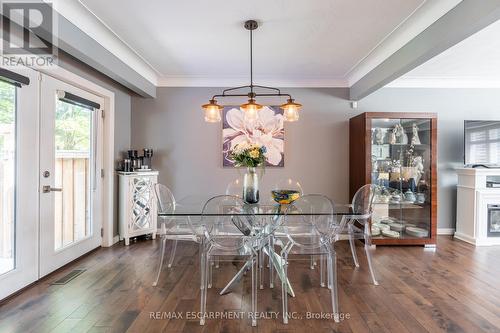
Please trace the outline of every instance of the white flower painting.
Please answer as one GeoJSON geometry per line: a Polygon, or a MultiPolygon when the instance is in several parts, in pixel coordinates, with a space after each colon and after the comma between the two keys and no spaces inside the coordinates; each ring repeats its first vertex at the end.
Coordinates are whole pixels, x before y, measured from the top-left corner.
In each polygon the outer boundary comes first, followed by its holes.
{"type": "Polygon", "coordinates": [[[264,106],[258,113],[258,118],[254,121],[246,121],[244,117],[244,113],[238,106],[228,106],[223,108],[223,166],[233,166],[234,162],[229,157],[229,155],[236,145],[243,142],[260,145],[266,147],[266,155],[267,161],[266,166],[284,167],[284,125],[283,110],[276,106],[264,106]]]}

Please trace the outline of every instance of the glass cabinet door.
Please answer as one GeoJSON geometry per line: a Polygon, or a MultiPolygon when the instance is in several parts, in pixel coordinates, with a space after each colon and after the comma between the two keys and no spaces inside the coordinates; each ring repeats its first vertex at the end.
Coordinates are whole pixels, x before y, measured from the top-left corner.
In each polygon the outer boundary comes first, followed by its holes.
{"type": "Polygon", "coordinates": [[[379,185],[374,200],[374,212],[372,220],[372,234],[374,238],[393,238],[397,239],[426,238],[431,237],[431,200],[430,196],[431,172],[431,119],[372,119],[371,134],[371,159],[371,178],[373,184],[379,185]]]}

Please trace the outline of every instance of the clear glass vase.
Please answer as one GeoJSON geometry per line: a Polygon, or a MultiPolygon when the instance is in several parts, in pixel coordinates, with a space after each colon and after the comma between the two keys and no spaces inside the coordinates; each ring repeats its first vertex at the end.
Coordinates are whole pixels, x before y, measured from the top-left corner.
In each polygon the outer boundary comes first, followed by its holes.
{"type": "Polygon", "coordinates": [[[259,202],[259,177],[257,171],[255,167],[248,167],[246,172],[243,178],[243,195],[242,197],[245,202],[250,204],[254,204],[259,202]]]}

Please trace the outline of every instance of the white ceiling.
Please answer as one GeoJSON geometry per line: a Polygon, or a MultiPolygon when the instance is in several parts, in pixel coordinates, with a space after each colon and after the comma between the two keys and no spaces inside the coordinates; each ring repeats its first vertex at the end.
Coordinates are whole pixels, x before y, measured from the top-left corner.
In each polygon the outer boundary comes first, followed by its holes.
{"type": "Polygon", "coordinates": [[[256,18],[261,25],[254,35],[254,70],[256,79],[271,79],[313,81],[327,85],[344,85],[349,72],[426,0],[386,0],[382,1],[366,0],[312,0],[308,1],[264,0],[247,1],[237,0],[230,1],[216,0],[173,1],[155,0],[146,1],[126,0],[79,0],[125,43],[151,65],[158,73],[160,84],[172,81],[195,79],[243,79],[248,77],[249,65],[248,33],[242,26],[245,19],[256,18]]]}
{"type": "Polygon", "coordinates": [[[457,87],[500,87],[500,20],[489,26],[452,47],[411,71],[390,85],[394,87],[399,86],[457,87]]]}
{"type": "Polygon", "coordinates": [[[175,1],[171,0],[53,0],[56,9],[68,19],[154,84],[161,86],[224,86],[244,84],[248,81],[249,61],[248,33],[243,27],[243,22],[248,19],[258,19],[260,26],[254,33],[254,74],[257,83],[280,86],[350,86],[411,39],[460,2],[461,0],[322,0],[295,1],[285,0],[210,0],[175,1]]]}

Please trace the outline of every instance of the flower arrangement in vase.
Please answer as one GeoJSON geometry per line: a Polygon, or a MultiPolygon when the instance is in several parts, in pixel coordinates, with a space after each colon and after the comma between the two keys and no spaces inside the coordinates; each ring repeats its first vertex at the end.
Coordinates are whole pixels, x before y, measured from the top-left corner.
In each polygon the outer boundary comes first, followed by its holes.
{"type": "Polygon", "coordinates": [[[236,167],[246,167],[247,169],[243,179],[243,188],[242,199],[246,202],[250,204],[258,203],[259,199],[259,179],[256,168],[261,166],[264,167],[266,160],[266,148],[267,147],[252,143],[244,142],[236,145],[230,154],[230,158],[233,160],[236,167]]]}

